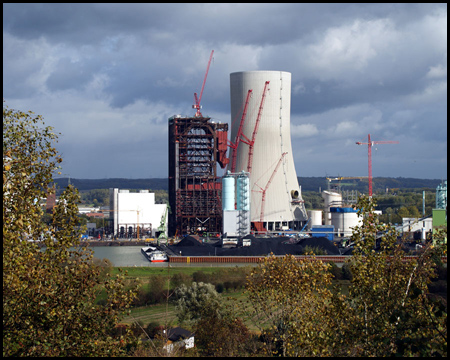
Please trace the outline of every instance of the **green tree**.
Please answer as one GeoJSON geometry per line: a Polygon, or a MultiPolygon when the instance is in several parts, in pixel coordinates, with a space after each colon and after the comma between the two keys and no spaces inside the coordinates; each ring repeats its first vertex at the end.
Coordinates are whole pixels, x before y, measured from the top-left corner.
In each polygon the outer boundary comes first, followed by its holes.
{"type": "Polygon", "coordinates": [[[342,331],[342,338],[354,340],[352,348],[361,356],[383,356],[402,355],[413,356],[446,355],[446,312],[435,312],[435,306],[427,296],[428,290],[427,286],[435,275],[436,261],[445,251],[443,246],[425,246],[417,259],[406,259],[401,242],[397,242],[398,234],[393,228],[380,223],[374,211],[375,201],[362,196],[358,202],[359,214],[362,218],[362,225],[354,230],[351,239],[356,244],[350,264],[352,275],[352,283],[349,290],[349,298],[345,307],[352,317],[344,323],[352,325],[342,331]],[[379,243],[380,251],[374,251],[377,244],[376,235],[381,232],[385,232],[379,243]]]}
{"type": "Polygon", "coordinates": [[[164,276],[160,275],[154,275],[150,277],[149,284],[149,299],[150,303],[156,303],[160,302],[164,299],[166,294],[164,290],[167,286],[167,280],[164,276]]]}
{"type": "Polygon", "coordinates": [[[400,207],[400,208],[397,213],[400,217],[401,218],[410,217],[410,215],[407,207],[404,206],[400,207]]]}
{"type": "Polygon", "coordinates": [[[245,354],[247,349],[247,341],[249,340],[250,334],[248,329],[241,319],[235,316],[233,311],[226,311],[222,309],[220,312],[215,311],[201,317],[194,325],[195,341],[196,346],[202,356],[227,357],[241,356],[245,354]]]}
{"type": "Polygon", "coordinates": [[[215,312],[219,311],[221,299],[220,296],[215,289],[214,285],[201,282],[193,282],[189,288],[183,284],[175,289],[175,296],[177,299],[176,308],[176,314],[180,323],[187,322],[193,323],[206,314],[210,315],[215,312]]]}
{"type": "Polygon", "coordinates": [[[421,216],[421,214],[418,209],[415,205],[411,205],[407,207],[410,217],[420,218],[421,216]]]}
{"type": "Polygon", "coordinates": [[[407,258],[403,250],[403,242],[397,240],[398,234],[395,229],[380,223],[374,211],[375,201],[361,196],[357,205],[363,223],[354,230],[350,241],[355,243],[353,255],[343,267],[343,276],[351,275],[351,283],[348,296],[342,295],[337,288],[330,289],[330,273],[326,264],[316,260],[314,256],[309,259],[297,259],[293,256],[269,257],[250,274],[247,281],[248,296],[252,306],[250,314],[261,331],[269,354],[294,356],[447,356],[447,304],[429,296],[428,286],[434,276],[442,255],[447,253],[443,244],[447,231],[434,234],[434,243],[423,247],[417,258],[407,258]],[[384,234],[381,238],[376,238],[380,232],[384,234]]]}
{"type": "Polygon", "coordinates": [[[291,255],[283,257],[270,256],[264,259],[263,263],[250,273],[247,279],[247,286],[248,296],[252,306],[249,314],[265,337],[267,355],[277,354],[283,356],[313,356],[328,355],[329,351],[328,347],[330,335],[334,333],[330,313],[333,312],[332,293],[329,289],[332,276],[328,269],[328,265],[318,260],[313,256],[309,259],[297,259],[291,255]]]}
{"type": "Polygon", "coordinates": [[[41,117],[10,109],[4,105],[3,112],[3,356],[112,356],[124,353],[130,339],[128,335],[113,338],[110,334],[133,297],[133,291],[125,291],[124,276],[102,278],[100,267],[92,262],[92,250],[76,249],[80,234],[77,230],[79,193],[71,185],[65,190],[53,212],[50,226],[43,222],[39,199],[44,197],[61,160],[53,144],[57,138],[51,127],[45,127],[41,117]],[[103,288],[107,293],[107,300],[103,306],[95,305],[94,301],[103,288]],[[42,252],[33,240],[42,238],[46,247],[42,252]]]}

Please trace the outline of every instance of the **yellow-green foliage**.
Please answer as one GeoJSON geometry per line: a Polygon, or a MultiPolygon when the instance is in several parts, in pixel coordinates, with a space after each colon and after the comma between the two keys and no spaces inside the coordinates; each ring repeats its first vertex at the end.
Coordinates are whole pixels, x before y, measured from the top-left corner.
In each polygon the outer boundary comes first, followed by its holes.
{"type": "Polygon", "coordinates": [[[324,348],[322,344],[330,333],[330,323],[327,317],[327,306],[331,306],[330,301],[332,294],[328,288],[331,283],[332,276],[328,270],[328,265],[320,261],[316,260],[314,256],[309,259],[303,259],[297,260],[292,254],[284,257],[271,256],[265,259],[263,263],[251,273],[247,280],[247,287],[249,298],[253,306],[253,319],[261,330],[269,355],[276,354],[284,356],[307,356],[324,354],[324,348]]]}
{"type": "Polygon", "coordinates": [[[65,190],[53,212],[50,226],[41,222],[42,212],[39,206],[39,200],[44,197],[61,160],[52,144],[57,138],[50,127],[43,127],[42,117],[19,111],[11,110],[4,106],[3,111],[3,356],[109,356],[121,354],[130,340],[127,335],[114,338],[110,334],[133,297],[133,292],[124,290],[123,275],[117,275],[113,280],[103,274],[99,266],[92,262],[92,252],[84,249],[70,250],[78,244],[80,232],[76,230],[78,224],[77,215],[78,191],[70,186],[65,190]],[[107,300],[103,306],[93,305],[99,291],[104,288],[108,292],[107,300]],[[41,252],[32,240],[43,239],[47,249],[41,252]]]}
{"type": "MultiPolygon", "coordinates": [[[[332,276],[325,264],[312,258],[297,260],[294,256],[269,257],[251,273],[247,280],[248,296],[253,306],[252,319],[261,331],[267,354],[289,356],[447,356],[447,307],[442,303],[432,301],[428,293],[428,285],[434,276],[436,265],[446,250],[442,245],[428,245],[423,248],[417,259],[408,259],[402,249],[403,243],[398,241],[398,234],[387,226],[380,224],[374,210],[374,200],[363,197],[358,202],[359,213],[362,217],[362,225],[354,230],[351,241],[355,242],[354,256],[347,263],[351,270],[352,278],[348,295],[341,294],[338,289],[328,290],[332,276]],[[378,235],[384,232],[383,236],[377,240],[378,235]]],[[[440,234],[435,243],[441,243],[446,234],[440,234]]]]}

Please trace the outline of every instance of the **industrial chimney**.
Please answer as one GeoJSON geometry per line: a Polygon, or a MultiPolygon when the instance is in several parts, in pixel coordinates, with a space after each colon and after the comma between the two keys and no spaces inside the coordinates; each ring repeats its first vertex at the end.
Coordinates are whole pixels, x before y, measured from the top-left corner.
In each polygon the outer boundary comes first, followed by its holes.
{"type": "Polygon", "coordinates": [[[249,171],[249,148],[253,147],[250,172],[251,206],[251,221],[255,223],[262,221],[266,230],[281,230],[289,228],[297,230],[301,229],[307,219],[307,215],[298,183],[291,146],[290,125],[291,73],[278,71],[250,71],[230,73],[231,109],[232,128],[230,140],[235,143],[248,90],[252,89],[252,97],[249,103],[247,114],[241,130],[243,135],[236,150],[230,148],[230,159],[233,155],[233,151],[236,151],[236,172],[249,171]],[[259,122],[255,134],[255,126],[259,117],[259,122]]]}

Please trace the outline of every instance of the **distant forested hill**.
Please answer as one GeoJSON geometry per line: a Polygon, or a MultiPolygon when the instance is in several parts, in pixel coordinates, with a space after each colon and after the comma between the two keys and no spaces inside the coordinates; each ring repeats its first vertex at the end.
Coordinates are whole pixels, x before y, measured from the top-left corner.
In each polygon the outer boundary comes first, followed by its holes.
{"type": "MultiPolygon", "coordinates": [[[[400,189],[419,189],[423,188],[428,189],[435,189],[442,180],[438,179],[428,179],[406,178],[400,177],[396,178],[382,177],[377,177],[372,180],[373,191],[386,191],[386,188],[393,189],[397,188],[400,189]]],[[[302,188],[302,191],[319,191],[319,187],[325,191],[328,187],[328,181],[322,177],[299,177],[298,180],[302,188]]],[[[368,179],[345,179],[340,182],[341,189],[346,190],[357,190],[364,193],[368,193],[368,179]]],[[[331,183],[337,185],[338,181],[334,181],[331,183]]]]}
{"type": "MultiPolygon", "coordinates": [[[[97,189],[107,189],[111,188],[128,189],[138,189],[161,190],[168,191],[168,178],[136,179],[115,178],[107,179],[80,179],[70,178],[70,183],[76,187],[79,191],[83,191],[97,189]]],[[[68,184],[69,178],[61,178],[54,181],[60,189],[65,188],[68,184]]]]}
{"type": "MultiPolygon", "coordinates": [[[[136,179],[115,178],[109,179],[77,179],[71,178],[70,182],[81,191],[96,189],[106,189],[110,188],[129,189],[139,189],[162,190],[168,191],[168,178],[136,179]]],[[[374,191],[385,191],[386,187],[390,189],[417,189],[424,188],[434,190],[441,181],[440,179],[427,179],[405,178],[401,177],[395,178],[377,177],[373,179],[373,187],[374,191]]],[[[323,191],[329,187],[325,177],[299,177],[298,179],[303,191],[319,191],[319,186],[323,191]]],[[[367,179],[350,179],[341,181],[341,188],[344,190],[356,190],[366,193],[368,190],[368,183],[367,179]]],[[[55,179],[56,187],[61,189],[67,186],[69,179],[67,178],[55,179]]],[[[332,183],[337,185],[337,182],[332,183]]]]}

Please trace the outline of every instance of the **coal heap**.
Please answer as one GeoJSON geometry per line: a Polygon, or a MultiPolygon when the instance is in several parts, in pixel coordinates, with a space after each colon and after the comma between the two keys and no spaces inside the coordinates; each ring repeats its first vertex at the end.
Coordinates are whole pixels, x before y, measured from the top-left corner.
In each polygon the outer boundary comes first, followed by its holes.
{"type": "Polygon", "coordinates": [[[306,238],[291,244],[285,243],[289,238],[284,237],[266,238],[258,238],[252,235],[247,235],[244,239],[251,239],[251,245],[242,247],[221,247],[220,241],[213,244],[209,243],[202,243],[192,237],[188,236],[175,245],[167,246],[175,253],[184,256],[265,256],[271,253],[275,255],[284,255],[288,254],[297,255],[303,255],[305,246],[315,247],[325,251],[329,255],[340,255],[339,249],[335,246],[326,238],[306,238]]]}
{"type": "Polygon", "coordinates": [[[306,247],[306,246],[313,247],[317,247],[322,250],[325,250],[327,253],[327,255],[340,255],[340,252],[337,246],[333,245],[333,243],[326,238],[324,237],[313,237],[309,238],[305,238],[301,240],[299,242],[301,246],[306,247]]]}
{"type": "Polygon", "coordinates": [[[188,246],[202,246],[202,242],[201,244],[198,240],[191,236],[187,236],[181,240],[177,245],[178,246],[183,246],[181,247],[188,246]]]}

